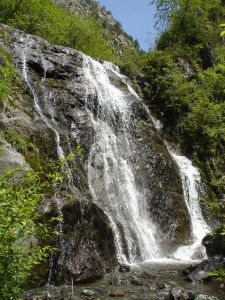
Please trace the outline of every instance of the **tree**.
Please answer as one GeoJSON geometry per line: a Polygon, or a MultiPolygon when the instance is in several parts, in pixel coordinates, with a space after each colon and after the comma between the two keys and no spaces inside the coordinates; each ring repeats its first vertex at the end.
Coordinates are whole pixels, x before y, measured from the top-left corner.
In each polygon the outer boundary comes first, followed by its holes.
{"type": "MultiPolygon", "coordinates": [[[[185,19],[191,12],[200,15],[206,15],[202,12],[205,12],[216,6],[220,5],[221,0],[212,0],[208,1],[202,0],[153,0],[150,2],[156,6],[156,25],[160,25],[164,27],[169,24],[169,23],[174,16],[174,13],[176,13],[181,23],[185,22],[185,19]]],[[[199,19],[198,17],[198,21],[200,21],[199,19]]]]}

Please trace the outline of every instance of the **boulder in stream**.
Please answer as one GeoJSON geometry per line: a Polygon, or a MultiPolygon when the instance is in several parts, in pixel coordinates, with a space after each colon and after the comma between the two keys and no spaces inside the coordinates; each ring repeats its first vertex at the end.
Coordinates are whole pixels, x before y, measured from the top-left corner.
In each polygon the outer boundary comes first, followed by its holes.
{"type": "Polygon", "coordinates": [[[206,282],[211,280],[211,277],[209,273],[215,271],[215,270],[225,268],[225,258],[221,257],[215,257],[211,258],[208,258],[210,259],[204,261],[197,265],[188,267],[188,268],[182,271],[182,274],[185,280],[190,281],[195,283],[199,283],[206,282]]]}

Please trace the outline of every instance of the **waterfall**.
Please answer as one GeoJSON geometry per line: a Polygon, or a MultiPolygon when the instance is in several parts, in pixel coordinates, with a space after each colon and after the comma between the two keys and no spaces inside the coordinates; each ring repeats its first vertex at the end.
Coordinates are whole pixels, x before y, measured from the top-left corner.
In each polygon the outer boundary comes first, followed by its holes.
{"type": "MultiPolygon", "coordinates": [[[[130,121],[130,108],[129,97],[134,96],[137,100],[141,101],[139,97],[129,83],[127,78],[120,73],[118,68],[112,64],[107,62],[101,64],[84,55],[84,64],[83,71],[88,82],[87,86],[87,107],[93,126],[95,133],[89,160],[89,185],[93,196],[98,205],[102,207],[110,217],[115,234],[115,236],[119,259],[124,261],[126,256],[123,249],[121,233],[118,227],[118,222],[122,224],[127,243],[129,262],[133,262],[152,259],[162,259],[159,245],[156,237],[157,233],[157,229],[149,217],[145,214],[146,204],[144,197],[135,185],[135,171],[130,159],[133,155],[132,150],[132,138],[129,131],[130,121]],[[102,176],[104,179],[105,193],[102,198],[100,194],[94,166],[97,164],[102,170],[102,176]],[[110,82],[109,73],[112,73],[123,81],[127,86],[127,91],[126,93],[117,88],[110,82]]],[[[209,232],[209,228],[204,220],[199,202],[199,198],[201,187],[201,180],[199,172],[193,165],[191,161],[185,157],[177,154],[168,145],[166,141],[164,141],[170,155],[177,165],[181,176],[184,198],[190,217],[192,232],[188,245],[179,247],[174,253],[173,258],[181,260],[189,260],[203,258],[205,257],[205,250],[201,243],[204,236],[209,232]]],[[[161,130],[161,123],[157,120],[147,111],[152,120],[155,125],[157,130],[161,130]]]]}
{"type": "Polygon", "coordinates": [[[87,85],[87,102],[86,104],[88,113],[94,129],[94,137],[89,159],[89,186],[96,203],[103,209],[113,222],[112,227],[114,231],[119,260],[125,261],[126,253],[130,262],[142,261],[148,259],[160,257],[160,248],[157,242],[157,230],[151,219],[147,213],[147,200],[142,192],[137,187],[135,183],[135,168],[133,164],[134,156],[132,140],[132,136],[129,129],[131,125],[131,101],[132,95],[129,90],[123,91],[112,84],[109,77],[109,73],[115,73],[116,71],[113,66],[108,63],[102,64],[88,57],[83,56],[83,71],[87,85]],[[124,250],[124,237],[126,238],[127,254],[124,250]],[[98,169],[99,175],[95,174],[98,169]],[[121,224],[124,236],[121,231],[121,224]]]}
{"type": "Polygon", "coordinates": [[[203,217],[199,201],[199,198],[202,193],[202,187],[200,174],[198,170],[192,163],[189,159],[184,156],[178,154],[167,144],[167,148],[172,158],[173,158],[179,169],[180,174],[182,182],[184,199],[190,216],[192,231],[192,235],[191,239],[190,244],[181,247],[174,253],[174,257],[182,260],[198,258],[206,258],[205,248],[201,244],[202,240],[209,232],[210,228],[206,223],[203,217]]]}
{"type": "MultiPolygon", "coordinates": [[[[191,236],[189,241],[187,245],[182,246],[177,249],[173,255],[174,259],[185,260],[202,259],[207,257],[205,248],[202,244],[202,239],[210,232],[210,228],[204,219],[200,205],[200,195],[204,195],[204,191],[202,187],[201,177],[199,171],[188,158],[176,152],[172,146],[164,139],[164,143],[171,157],[174,161],[178,167],[182,183],[183,193],[184,198],[186,206],[188,210],[191,222],[191,236]]],[[[151,118],[154,124],[156,129],[159,131],[164,127],[160,120],[151,115],[151,118]]]]}
{"type": "MultiPolygon", "coordinates": [[[[138,146],[132,131],[134,121],[133,116],[133,107],[137,105],[144,107],[143,103],[132,87],[128,79],[120,73],[118,67],[108,62],[101,63],[80,53],[83,57],[82,74],[86,89],[86,111],[89,117],[93,130],[92,144],[88,161],[88,178],[89,188],[95,202],[107,215],[113,229],[118,258],[119,262],[134,263],[149,260],[162,260],[165,249],[161,250],[160,237],[162,233],[157,226],[157,220],[153,222],[152,212],[150,210],[149,199],[141,188],[143,179],[137,177],[138,146]]],[[[171,157],[178,166],[182,183],[185,202],[190,216],[192,235],[185,245],[178,248],[173,254],[174,258],[184,260],[193,259],[197,256],[204,256],[204,250],[201,246],[201,240],[208,233],[209,229],[203,217],[198,200],[201,190],[201,181],[199,172],[187,158],[177,153],[164,140],[171,157]]],[[[58,113],[56,104],[54,100],[54,92],[49,91],[46,87],[46,75],[51,67],[50,62],[40,54],[40,58],[44,72],[40,82],[35,83],[40,86],[38,91],[33,83],[32,73],[28,67],[27,59],[29,48],[34,41],[22,37],[21,42],[24,46],[23,52],[19,50],[19,56],[22,63],[22,74],[33,97],[35,109],[40,118],[54,134],[58,158],[66,158],[61,139],[63,131],[55,117],[58,113]]],[[[65,168],[71,192],[76,189],[73,185],[73,177],[66,163],[65,168]]],[[[71,149],[70,133],[65,132],[66,149],[71,149]]],[[[147,113],[159,131],[161,127],[160,122],[153,118],[145,107],[147,113]]],[[[60,201],[56,195],[59,216],[62,217],[60,201]]],[[[63,232],[63,219],[59,224],[61,236],[63,232]]]]}

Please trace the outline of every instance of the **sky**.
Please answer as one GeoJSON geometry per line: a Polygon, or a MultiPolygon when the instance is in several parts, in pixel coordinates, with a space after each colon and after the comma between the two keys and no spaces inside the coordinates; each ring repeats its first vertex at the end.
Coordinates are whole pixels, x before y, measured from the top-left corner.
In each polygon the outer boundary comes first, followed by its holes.
{"type": "Polygon", "coordinates": [[[154,17],[155,11],[153,6],[149,4],[150,0],[99,0],[99,3],[103,6],[105,6],[107,10],[110,10],[115,19],[119,21],[122,25],[124,30],[135,39],[137,39],[142,49],[146,51],[147,50],[154,45],[156,35],[156,31],[154,28],[154,17]]]}

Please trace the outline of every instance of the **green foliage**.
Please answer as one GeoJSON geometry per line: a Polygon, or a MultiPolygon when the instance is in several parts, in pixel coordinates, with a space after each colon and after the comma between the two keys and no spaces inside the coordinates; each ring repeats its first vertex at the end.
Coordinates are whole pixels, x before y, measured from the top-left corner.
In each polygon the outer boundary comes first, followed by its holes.
{"type": "Polygon", "coordinates": [[[4,137],[13,147],[14,148],[18,151],[23,154],[27,151],[29,146],[31,147],[31,143],[24,138],[20,135],[15,132],[15,131],[8,129],[7,129],[1,133],[2,137],[4,137]]]}
{"type": "Polygon", "coordinates": [[[224,282],[225,280],[225,269],[220,269],[213,272],[209,272],[209,274],[215,281],[220,282],[224,282]]]}
{"type": "Polygon", "coordinates": [[[165,127],[175,125],[181,117],[181,113],[185,114],[191,102],[193,102],[193,92],[196,86],[192,83],[187,81],[186,80],[185,76],[180,69],[176,66],[170,53],[166,53],[159,51],[154,51],[156,52],[151,52],[145,55],[142,64],[142,69],[144,73],[149,84],[145,89],[144,92],[147,100],[148,98],[148,103],[155,112],[159,117],[163,112],[163,120],[165,124],[165,127]]]}
{"type": "Polygon", "coordinates": [[[11,86],[15,83],[16,76],[16,72],[15,69],[10,61],[10,59],[6,51],[2,48],[0,48],[0,58],[2,62],[2,65],[0,65],[0,110],[2,110],[6,109],[8,102],[9,102],[12,95],[12,90],[11,86]]]}
{"type": "Polygon", "coordinates": [[[123,59],[122,63],[119,64],[121,71],[132,79],[135,74],[139,71],[140,65],[139,67],[139,62],[141,58],[141,54],[138,49],[126,49],[124,53],[123,54],[123,59]]]}
{"type": "MultiPolygon", "coordinates": [[[[225,34],[225,31],[222,31],[220,35],[222,38],[225,34]]],[[[221,27],[225,27],[225,24],[220,24],[221,27]]]]}
{"type": "Polygon", "coordinates": [[[201,0],[154,0],[158,9],[157,17],[158,23],[159,23],[165,20],[168,25],[166,30],[160,37],[158,41],[158,49],[164,49],[168,47],[173,47],[175,43],[181,45],[188,44],[193,46],[204,47],[206,43],[215,44],[217,41],[217,36],[219,33],[218,23],[224,16],[224,9],[222,5],[222,1],[218,0],[207,1],[201,0]]]}
{"type": "Polygon", "coordinates": [[[49,232],[47,227],[41,220],[41,213],[36,207],[43,198],[43,190],[49,187],[49,183],[43,183],[40,178],[40,174],[18,169],[7,172],[4,176],[0,176],[0,220],[1,218],[0,228],[0,299],[21,299],[21,290],[25,287],[27,280],[30,277],[33,267],[40,263],[42,259],[46,258],[50,250],[48,246],[41,246],[40,242],[48,237],[49,232]]]}
{"type": "Polygon", "coordinates": [[[51,0],[1,0],[0,5],[0,22],[5,23],[11,26],[16,27],[32,34],[38,35],[48,40],[53,43],[67,46],[75,48],[95,57],[112,61],[116,63],[119,62],[117,55],[113,54],[117,51],[111,45],[111,34],[103,28],[101,22],[89,16],[79,16],[54,4],[51,0]]]}
{"type": "Polygon", "coordinates": [[[165,31],[160,35],[157,45],[158,50],[145,54],[141,62],[141,68],[147,83],[144,92],[147,103],[156,114],[164,122],[164,130],[177,137],[187,152],[196,156],[201,163],[202,169],[213,191],[220,200],[224,197],[225,189],[225,104],[225,86],[224,82],[225,70],[225,51],[224,44],[221,44],[219,25],[225,19],[225,8],[224,1],[217,0],[213,1],[193,0],[156,0],[155,3],[158,9],[157,16],[159,22],[165,20],[168,25],[165,31]]]}

